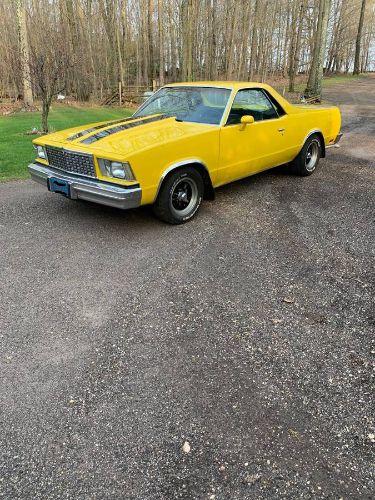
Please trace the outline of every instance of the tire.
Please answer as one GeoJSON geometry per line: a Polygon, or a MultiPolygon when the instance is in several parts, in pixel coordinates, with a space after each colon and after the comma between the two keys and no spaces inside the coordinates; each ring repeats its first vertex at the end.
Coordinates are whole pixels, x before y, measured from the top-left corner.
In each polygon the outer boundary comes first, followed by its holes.
{"type": "Polygon", "coordinates": [[[319,139],[317,135],[311,135],[306,141],[302,149],[296,158],[291,162],[290,167],[291,172],[295,174],[301,176],[308,176],[312,174],[316,169],[322,152],[321,148],[321,144],[319,139]]]}
{"type": "Polygon", "coordinates": [[[156,216],[163,221],[172,224],[182,224],[192,219],[197,212],[201,204],[203,196],[204,188],[203,180],[199,172],[193,167],[184,167],[170,174],[163,183],[156,200],[153,206],[153,210],[156,216]]]}

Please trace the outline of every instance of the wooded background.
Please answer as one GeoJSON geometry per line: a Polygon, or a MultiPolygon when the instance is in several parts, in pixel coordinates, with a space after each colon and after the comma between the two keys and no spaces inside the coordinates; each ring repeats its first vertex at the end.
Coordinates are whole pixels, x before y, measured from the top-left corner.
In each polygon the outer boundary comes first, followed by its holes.
{"type": "Polygon", "coordinates": [[[102,99],[121,83],[125,86],[135,85],[149,87],[175,81],[224,79],[270,81],[280,78],[288,79],[292,90],[296,75],[309,73],[313,65],[321,59],[326,72],[363,72],[375,69],[373,45],[375,37],[375,0],[111,0],[0,0],[0,95],[37,97],[53,84],[53,91],[61,90],[79,100],[102,99]],[[326,27],[324,9],[328,9],[326,27]]]}

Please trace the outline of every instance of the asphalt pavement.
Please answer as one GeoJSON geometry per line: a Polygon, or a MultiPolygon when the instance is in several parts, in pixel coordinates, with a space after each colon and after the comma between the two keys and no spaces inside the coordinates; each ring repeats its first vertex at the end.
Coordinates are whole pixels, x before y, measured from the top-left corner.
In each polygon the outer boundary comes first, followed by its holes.
{"type": "Polygon", "coordinates": [[[326,98],[342,106],[344,138],[340,149],[332,149],[311,178],[293,177],[283,167],[218,189],[215,202],[205,202],[197,218],[182,226],[168,226],[155,219],[147,207],[127,212],[65,199],[30,181],[0,183],[0,499],[191,499],[330,498],[372,498],[374,487],[373,465],[375,440],[373,387],[374,323],[375,77],[356,82],[329,87],[326,98]]]}

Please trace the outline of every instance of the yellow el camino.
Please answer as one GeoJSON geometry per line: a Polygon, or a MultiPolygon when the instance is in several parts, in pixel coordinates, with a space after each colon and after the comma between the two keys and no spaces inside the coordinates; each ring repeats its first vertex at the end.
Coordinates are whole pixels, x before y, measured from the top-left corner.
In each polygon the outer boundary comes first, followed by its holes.
{"type": "Polygon", "coordinates": [[[291,172],[303,176],[311,175],[328,148],[339,142],[341,120],[339,108],[333,107],[292,105],[268,85],[260,83],[238,82],[197,82],[167,85],[154,94],[129,118],[114,121],[91,124],[49,134],[33,141],[37,152],[37,158],[29,167],[31,178],[45,185],[51,192],[59,193],[71,199],[81,199],[125,209],[152,204],[156,215],[167,223],[177,224],[185,222],[196,214],[203,199],[214,199],[214,188],[282,164],[289,164],[291,172]]]}

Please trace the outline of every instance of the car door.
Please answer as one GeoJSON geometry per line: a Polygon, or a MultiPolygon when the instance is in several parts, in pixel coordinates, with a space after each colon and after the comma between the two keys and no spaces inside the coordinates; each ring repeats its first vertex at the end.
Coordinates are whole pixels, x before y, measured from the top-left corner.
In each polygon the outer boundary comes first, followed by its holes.
{"type": "Polygon", "coordinates": [[[287,116],[283,110],[264,89],[256,88],[238,90],[234,99],[226,122],[220,132],[220,150],[218,180],[218,184],[224,184],[280,164],[287,161],[288,150],[285,138],[287,116]],[[247,125],[241,124],[241,118],[245,115],[252,115],[255,122],[247,125]]]}

